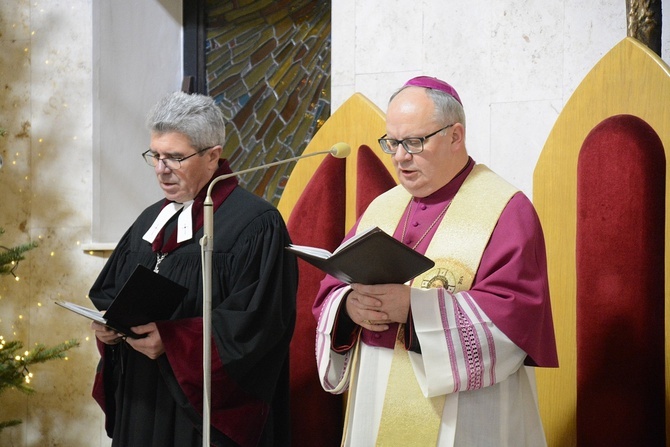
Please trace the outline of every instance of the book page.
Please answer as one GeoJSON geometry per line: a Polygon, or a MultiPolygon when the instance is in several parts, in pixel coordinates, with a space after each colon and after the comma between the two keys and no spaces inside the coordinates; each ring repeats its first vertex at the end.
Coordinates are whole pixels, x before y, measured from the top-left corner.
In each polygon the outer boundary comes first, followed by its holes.
{"type": "Polygon", "coordinates": [[[95,321],[105,324],[107,323],[107,320],[103,317],[101,312],[96,310],[91,309],[78,305],[74,303],[63,301],[59,301],[55,303],[71,311],[95,321]]]}
{"type": "Polygon", "coordinates": [[[315,247],[305,246],[290,244],[289,247],[294,250],[323,259],[327,259],[332,255],[329,251],[324,249],[315,247]]]}

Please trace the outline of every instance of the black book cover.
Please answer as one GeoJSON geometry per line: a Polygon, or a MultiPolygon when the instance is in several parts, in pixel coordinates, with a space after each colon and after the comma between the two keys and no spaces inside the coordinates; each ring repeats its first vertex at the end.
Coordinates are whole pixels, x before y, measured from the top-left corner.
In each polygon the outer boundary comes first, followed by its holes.
{"type": "Polygon", "coordinates": [[[127,336],[137,338],[141,337],[133,332],[129,328],[155,321],[168,320],[186,295],[187,288],[159,274],[144,266],[138,264],[113,301],[104,313],[68,302],[55,302],[60,306],[105,325],[127,336]]]}
{"type": "Polygon", "coordinates": [[[331,254],[325,250],[311,247],[292,245],[285,248],[311,264],[334,277],[346,283],[377,284],[403,284],[418,275],[434,266],[434,262],[386,233],[378,227],[374,227],[353,237],[346,241],[331,254]]]}

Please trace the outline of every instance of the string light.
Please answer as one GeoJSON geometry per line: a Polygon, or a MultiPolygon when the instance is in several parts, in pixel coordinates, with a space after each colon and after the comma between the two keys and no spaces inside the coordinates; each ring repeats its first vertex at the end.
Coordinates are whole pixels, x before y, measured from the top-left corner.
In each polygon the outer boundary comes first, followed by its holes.
{"type": "MultiPolygon", "coordinates": [[[[20,278],[16,275],[15,271],[18,267],[19,263],[18,261],[11,261],[10,264],[12,267],[10,271],[9,272],[14,278],[18,282],[20,278]]],[[[7,247],[1,246],[0,247],[0,248],[4,249],[8,251],[10,250],[7,247]]]]}
{"type": "MultiPolygon", "coordinates": [[[[8,273],[9,273],[14,277],[15,281],[19,281],[21,279],[20,278],[15,272],[19,265],[19,261],[18,259],[14,259],[9,262],[9,264],[11,268],[8,273]]],[[[7,247],[3,246],[0,245],[0,249],[1,249],[7,252],[11,252],[14,250],[7,247]]],[[[19,257],[19,259],[23,259],[22,257],[19,257]]],[[[18,252],[20,256],[21,252],[18,252]]],[[[52,251],[52,255],[53,257],[53,253],[52,251]]]]}
{"type": "MultiPolygon", "coordinates": [[[[59,346],[48,348],[40,344],[36,344],[36,350],[26,350],[22,353],[17,354],[14,350],[20,349],[23,343],[11,339],[18,337],[17,328],[28,322],[30,316],[26,314],[19,314],[15,316],[16,320],[11,326],[8,342],[3,335],[0,335],[0,350],[3,360],[3,369],[8,366],[12,371],[16,382],[23,383],[29,390],[35,380],[35,376],[30,370],[32,364],[58,358],[68,360],[68,356],[63,356],[63,351],[79,345],[77,341],[72,345],[68,342],[59,346]]],[[[12,275],[16,281],[21,280],[17,274],[20,261],[23,260],[22,253],[38,245],[34,243],[30,243],[11,248],[0,245],[0,255],[2,255],[2,274],[12,275]]],[[[39,309],[45,306],[43,302],[37,301],[36,305],[39,309]]],[[[57,251],[51,251],[48,256],[53,257],[57,256],[57,251]]],[[[37,240],[43,240],[45,236],[39,235],[37,240]]],[[[5,231],[0,229],[0,235],[5,231]]],[[[0,300],[4,297],[0,294],[0,300]]]]}

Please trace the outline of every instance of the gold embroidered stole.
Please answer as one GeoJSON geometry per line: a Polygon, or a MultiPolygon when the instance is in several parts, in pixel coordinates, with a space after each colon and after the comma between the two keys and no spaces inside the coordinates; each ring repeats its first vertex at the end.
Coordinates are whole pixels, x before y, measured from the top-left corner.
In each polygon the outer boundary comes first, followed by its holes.
{"type": "MultiPolygon", "coordinates": [[[[518,190],[483,165],[478,164],[472,170],[457,193],[429,245],[426,255],[435,261],[435,266],[411,282],[413,287],[427,288],[442,287],[452,293],[470,289],[484,250],[502,211],[510,199],[518,190]]],[[[401,324],[394,351],[376,446],[436,445],[441,424],[446,395],[426,398],[421,390],[412,366],[410,356],[404,345],[404,325],[401,324]]],[[[411,198],[408,192],[400,184],[371,203],[359,223],[359,232],[376,225],[389,234],[393,234],[411,198]]],[[[454,394],[453,406],[454,413],[457,400],[454,394]]]]}

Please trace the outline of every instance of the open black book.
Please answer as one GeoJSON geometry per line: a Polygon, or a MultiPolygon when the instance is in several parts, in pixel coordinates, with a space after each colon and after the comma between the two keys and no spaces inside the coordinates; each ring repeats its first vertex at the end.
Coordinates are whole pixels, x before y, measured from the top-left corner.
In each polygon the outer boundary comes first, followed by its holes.
{"type": "Polygon", "coordinates": [[[334,277],[346,283],[377,284],[403,284],[423,272],[434,266],[434,262],[386,233],[377,226],[351,237],[331,254],[328,250],[313,247],[296,245],[288,245],[287,249],[306,261],[334,277]]]}
{"type": "Polygon", "coordinates": [[[107,326],[131,338],[141,338],[141,336],[132,332],[130,328],[151,322],[169,319],[183,299],[187,292],[186,288],[144,266],[138,264],[106,311],[102,312],[65,301],[57,301],[56,304],[78,314],[107,326]]]}

